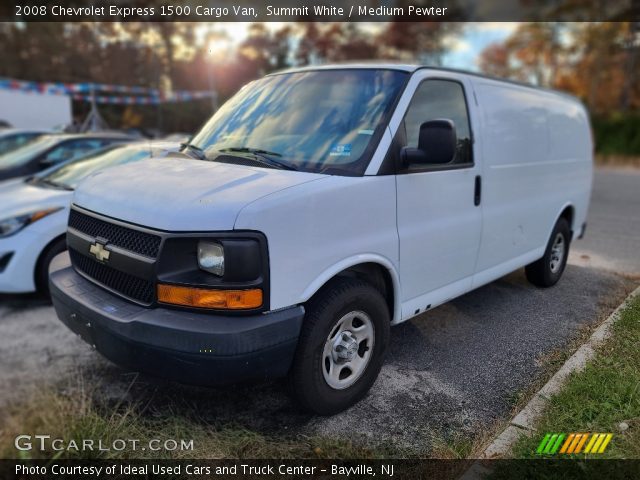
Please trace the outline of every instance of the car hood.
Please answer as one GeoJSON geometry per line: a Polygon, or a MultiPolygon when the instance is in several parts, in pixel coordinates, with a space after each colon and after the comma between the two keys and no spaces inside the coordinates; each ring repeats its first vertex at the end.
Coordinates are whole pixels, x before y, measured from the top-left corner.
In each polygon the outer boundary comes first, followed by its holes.
{"type": "Polygon", "coordinates": [[[74,197],[74,204],[97,213],[135,224],[165,231],[209,231],[233,229],[238,214],[244,206],[272,193],[297,185],[327,177],[325,175],[267,168],[251,167],[240,165],[170,156],[162,159],[152,159],[112,168],[88,177],[77,188],[74,197]]]}
{"type": "Polygon", "coordinates": [[[0,185],[0,220],[19,215],[30,213],[40,209],[45,209],[63,207],[68,207],[72,198],[73,192],[29,184],[22,179],[18,181],[7,182],[0,185]]]}

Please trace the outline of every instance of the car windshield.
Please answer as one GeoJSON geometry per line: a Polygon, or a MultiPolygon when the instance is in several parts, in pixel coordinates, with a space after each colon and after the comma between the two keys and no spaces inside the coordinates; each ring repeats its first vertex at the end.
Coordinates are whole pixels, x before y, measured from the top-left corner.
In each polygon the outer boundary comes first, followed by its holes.
{"type": "Polygon", "coordinates": [[[36,156],[46,151],[60,141],[56,136],[44,136],[32,141],[21,147],[4,154],[0,156],[0,169],[16,167],[26,164],[36,156]]]}
{"type": "Polygon", "coordinates": [[[4,154],[8,152],[24,146],[28,143],[36,139],[40,134],[36,132],[23,132],[21,133],[12,133],[0,136],[0,155],[4,154]]]}
{"type": "Polygon", "coordinates": [[[79,182],[92,173],[111,167],[141,160],[152,156],[152,152],[148,149],[137,147],[117,147],[115,148],[108,148],[106,153],[103,151],[97,154],[92,154],[87,158],[77,161],[73,161],[49,170],[43,175],[35,176],[34,183],[44,184],[67,189],[75,189],[79,182]]]}
{"type": "Polygon", "coordinates": [[[353,175],[362,174],[384,129],[386,119],[405,82],[407,73],[402,71],[374,69],[346,69],[300,72],[268,76],[246,86],[222,107],[192,140],[191,145],[202,152],[207,159],[215,159],[215,153],[221,151],[233,154],[249,154],[264,157],[297,170],[323,173],[353,175]]]}

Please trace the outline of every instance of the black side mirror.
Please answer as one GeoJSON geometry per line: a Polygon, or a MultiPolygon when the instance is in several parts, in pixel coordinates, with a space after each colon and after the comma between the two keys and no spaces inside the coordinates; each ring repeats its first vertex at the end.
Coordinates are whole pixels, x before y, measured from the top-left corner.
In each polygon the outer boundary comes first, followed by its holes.
{"type": "Polygon", "coordinates": [[[451,162],[455,156],[457,144],[457,137],[454,122],[448,119],[434,119],[421,124],[417,149],[406,147],[402,149],[401,156],[403,163],[407,166],[411,164],[445,164],[451,162]]]}

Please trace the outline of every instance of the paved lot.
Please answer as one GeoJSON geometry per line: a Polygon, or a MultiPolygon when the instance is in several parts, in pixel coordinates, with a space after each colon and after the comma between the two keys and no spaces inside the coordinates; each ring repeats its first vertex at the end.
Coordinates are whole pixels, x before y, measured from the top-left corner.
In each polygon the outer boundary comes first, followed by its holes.
{"type": "MultiPolygon", "coordinates": [[[[601,171],[596,174],[594,198],[587,239],[576,243],[563,280],[552,290],[538,290],[527,283],[522,272],[516,272],[393,329],[390,353],[380,377],[369,396],[353,409],[331,418],[313,417],[299,411],[287,396],[281,383],[231,387],[217,390],[181,386],[140,376],[127,395],[150,403],[149,411],[171,402],[195,407],[208,423],[229,422],[275,435],[294,433],[330,435],[375,444],[391,444],[428,455],[435,442],[453,442],[456,437],[482,435],[498,420],[508,415],[518,394],[542,373],[545,358],[567,345],[587,326],[598,323],[637,283],[640,273],[640,257],[636,252],[640,239],[640,173],[601,171]]],[[[52,308],[31,297],[0,297],[0,407],[43,381],[82,375],[103,379],[104,396],[118,397],[124,394],[135,375],[121,370],[104,361],[56,320],[52,308]]]]}
{"type": "Polygon", "coordinates": [[[580,265],[588,265],[620,272],[634,276],[640,276],[640,170],[626,169],[622,170],[604,170],[596,172],[591,207],[589,212],[587,232],[584,239],[575,244],[576,252],[582,254],[573,256],[573,262],[580,265]]]}

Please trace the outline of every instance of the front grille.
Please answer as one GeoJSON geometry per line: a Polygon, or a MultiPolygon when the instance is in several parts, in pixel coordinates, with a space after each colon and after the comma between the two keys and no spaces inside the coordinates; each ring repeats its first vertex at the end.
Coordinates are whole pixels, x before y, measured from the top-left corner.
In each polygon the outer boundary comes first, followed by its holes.
{"type": "Polygon", "coordinates": [[[70,248],[69,252],[72,263],[77,270],[92,279],[106,287],[115,291],[131,299],[147,305],[150,305],[154,300],[154,283],[114,269],[89,258],[70,248]]]}
{"type": "Polygon", "coordinates": [[[94,237],[100,237],[111,244],[138,254],[153,258],[158,256],[161,240],[160,236],[154,235],[107,222],[79,212],[71,209],[69,220],[69,226],[87,235],[94,237]]]}

